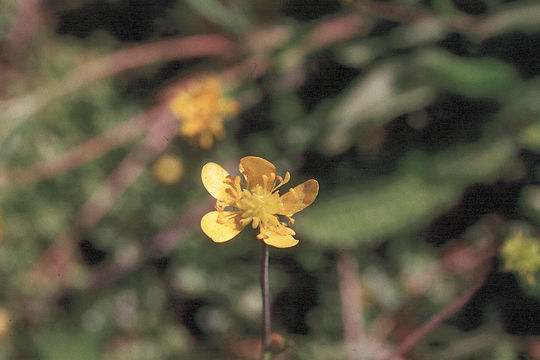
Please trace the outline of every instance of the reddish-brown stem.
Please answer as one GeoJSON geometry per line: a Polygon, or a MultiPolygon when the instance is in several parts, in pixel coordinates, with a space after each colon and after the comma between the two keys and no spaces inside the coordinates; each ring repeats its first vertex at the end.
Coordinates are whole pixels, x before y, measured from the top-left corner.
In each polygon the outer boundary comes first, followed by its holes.
{"type": "Polygon", "coordinates": [[[40,12],[41,0],[25,0],[17,2],[17,15],[13,26],[6,37],[6,42],[4,50],[5,56],[12,60],[22,55],[27,48],[33,36],[36,34],[40,20],[40,12]]]}
{"type": "MultiPolygon", "coordinates": [[[[6,101],[6,106],[1,118],[17,118],[23,116],[28,116],[38,111],[44,106],[53,100],[63,97],[91,83],[111,76],[121,72],[164,61],[214,55],[225,54],[233,50],[233,43],[224,36],[216,34],[196,35],[150,43],[119,50],[113,53],[86,63],[73,71],[71,76],[23,97],[6,101]]],[[[14,123],[4,131],[12,130],[18,123],[14,123]]]]}
{"type": "Polygon", "coordinates": [[[151,127],[148,134],[140,146],[122,160],[117,167],[90,198],[86,202],[75,217],[75,224],[62,232],[30,272],[37,277],[49,276],[53,275],[57,277],[65,273],[70,264],[76,244],[76,239],[80,231],[89,229],[96,225],[111,208],[120,195],[133,183],[151,161],[167,147],[169,143],[165,138],[172,137],[176,129],[165,107],[158,107],[151,127]]]}
{"type": "Polygon", "coordinates": [[[195,35],[179,38],[155,42],[123,49],[83,65],[74,73],[79,73],[84,77],[77,84],[82,86],[89,82],[96,81],[124,71],[140,67],[159,62],[175,59],[190,58],[202,56],[217,55],[225,54],[232,50],[233,43],[224,36],[217,34],[209,34],[207,35],[195,35]]]}
{"type": "Polygon", "coordinates": [[[55,177],[95,159],[143,134],[146,127],[147,120],[155,117],[156,109],[154,108],[119,124],[100,135],[83,143],[68,151],[51,159],[48,159],[23,169],[18,170],[0,171],[0,186],[17,186],[35,183],[55,177]],[[2,171],[6,174],[2,176],[2,171]]]}
{"type": "Polygon", "coordinates": [[[400,358],[408,352],[424,337],[446,319],[456,311],[465,305],[471,298],[482,286],[485,282],[490,270],[488,270],[469,288],[461,295],[440,311],[434,315],[426,322],[422,326],[415,330],[402,341],[400,343],[388,356],[384,357],[384,360],[392,360],[400,358]]]}
{"type": "Polygon", "coordinates": [[[370,28],[369,24],[364,17],[357,14],[349,14],[347,15],[338,17],[321,22],[311,30],[307,37],[307,41],[306,43],[309,49],[319,49],[336,42],[342,41],[352,36],[356,35],[363,30],[369,30],[370,28]]]}

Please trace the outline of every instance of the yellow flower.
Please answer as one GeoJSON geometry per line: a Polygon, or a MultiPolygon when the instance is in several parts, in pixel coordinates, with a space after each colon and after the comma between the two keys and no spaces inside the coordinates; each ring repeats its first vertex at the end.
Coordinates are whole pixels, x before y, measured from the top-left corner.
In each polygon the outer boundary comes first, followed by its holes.
{"type": "Polygon", "coordinates": [[[501,253],[504,263],[505,270],[515,272],[521,276],[530,285],[535,285],[535,275],[540,269],[540,241],[536,238],[525,236],[523,233],[519,232],[506,239],[501,248],[501,253]]]}
{"type": "Polygon", "coordinates": [[[208,76],[203,79],[188,85],[188,86],[177,93],[170,103],[170,108],[173,113],[181,122],[179,130],[180,136],[185,137],[191,140],[196,140],[202,148],[208,149],[212,146],[214,137],[219,138],[224,137],[225,133],[223,122],[223,117],[237,113],[239,106],[237,102],[233,100],[225,99],[222,94],[221,81],[217,76],[208,76]]]}
{"type": "Polygon", "coordinates": [[[220,165],[211,162],[204,165],[201,176],[203,184],[209,193],[217,200],[215,205],[216,211],[209,212],[201,220],[201,227],[204,233],[216,242],[225,242],[236,236],[244,227],[250,223],[254,229],[259,227],[260,231],[257,237],[269,245],[281,248],[293,247],[299,242],[294,238],[295,232],[287,226],[294,223],[292,216],[310,205],[315,199],[319,190],[319,183],[313,179],[307,181],[291,189],[281,197],[277,189],[289,181],[290,177],[289,171],[285,174],[285,178],[276,175],[276,170],[273,164],[259,157],[250,156],[240,159],[239,170],[243,175],[247,185],[242,188],[242,179],[238,176],[234,179],[220,165]],[[281,223],[279,215],[289,218],[288,224],[281,223]]]}
{"type": "Polygon", "coordinates": [[[153,168],[153,172],[157,179],[162,182],[166,184],[173,184],[179,180],[183,173],[183,166],[181,161],[178,157],[171,155],[166,154],[161,156],[154,164],[153,168]]]}

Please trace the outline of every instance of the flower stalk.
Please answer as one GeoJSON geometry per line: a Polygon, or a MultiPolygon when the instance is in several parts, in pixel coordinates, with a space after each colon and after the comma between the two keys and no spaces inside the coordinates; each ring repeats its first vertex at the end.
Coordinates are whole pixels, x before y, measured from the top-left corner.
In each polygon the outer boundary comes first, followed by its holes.
{"type": "Polygon", "coordinates": [[[272,350],[277,348],[272,339],[271,328],[269,285],[269,246],[280,248],[288,248],[296,245],[299,241],[293,237],[296,233],[289,226],[295,223],[292,216],[312,204],[319,192],[319,183],[313,179],[308,180],[293,188],[281,196],[279,189],[290,180],[290,173],[286,172],[284,177],[277,175],[275,166],[267,160],[253,156],[248,156],[241,159],[239,165],[239,171],[243,175],[244,183],[240,176],[233,177],[218,164],[211,162],[204,165],[201,172],[201,179],[204,186],[210,194],[216,199],[215,210],[208,213],[201,218],[201,230],[215,242],[220,243],[229,241],[241,232],[248,224],[254,229],[260,228],[256,238],[261,241],[260,279],[262,300],[261,353],[260,360],[268,360],[272,358],[272,350]]]}
{"type": "Polygon", "coordinates": [[[270,304],[269,301],[269,249],[268,245],[261,241],[261,256],[260,277],[262,300],[262,316],[261,339],[261,355],[260,359],[264,360],[266,355],[270,348],[271,332],[270,304]]]}

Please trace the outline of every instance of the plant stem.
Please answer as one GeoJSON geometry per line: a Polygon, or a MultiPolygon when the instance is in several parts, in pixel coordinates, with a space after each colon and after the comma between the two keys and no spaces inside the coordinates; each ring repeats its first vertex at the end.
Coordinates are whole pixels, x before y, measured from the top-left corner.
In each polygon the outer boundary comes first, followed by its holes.
{"type": "Polygon", "coordinates": [[[365,342],[363,311],[361,282],[358,273],[358,260],[349,253],[343,252],[339,257],[337,263],[338,287],[340,295],[343,329],[345,343],[347,347],[347,359],[358,358],[352,352],[355,346],[365,342]]]}
{"type": "Polygon", "coordinates": [[[268,275],[269,259],[269,250],[268,245],[261,241],[261,259],[260,276],[262,299],[262,322],[261,345],[261,360],[265,360],[265,355],[268,350],[270,345],[271,325],[270,313],[269,294],[269,279],[268,275]]]}
{"type": "Polygon", "coordinates": [[[405,354],[411,350],[421,339],[451,315],[466,304],[472,297],[484,284],[490,272],[491,268],[490,266],[479,278],[476,282],[457,298],[440,311],[434,315],[420,327],[415,330],[402,341],[384,360],[400,359],[405,354]]]}

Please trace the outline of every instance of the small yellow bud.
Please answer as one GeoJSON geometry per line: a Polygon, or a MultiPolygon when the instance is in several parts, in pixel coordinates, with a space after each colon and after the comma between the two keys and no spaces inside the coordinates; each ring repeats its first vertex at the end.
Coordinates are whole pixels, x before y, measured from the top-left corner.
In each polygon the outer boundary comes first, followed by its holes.
{"type": "Polygon", "coordinates": [[[177,182],[181,177],[183,173],[183,165],[181,161],[178,157],[171,155],[166,154],[161,156],[154,164],[153,168],[153,172],[156,178],[163,183],[168,184],[172,184],[177,182]]]}

